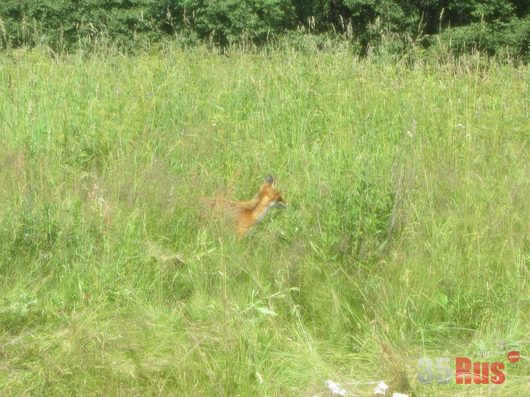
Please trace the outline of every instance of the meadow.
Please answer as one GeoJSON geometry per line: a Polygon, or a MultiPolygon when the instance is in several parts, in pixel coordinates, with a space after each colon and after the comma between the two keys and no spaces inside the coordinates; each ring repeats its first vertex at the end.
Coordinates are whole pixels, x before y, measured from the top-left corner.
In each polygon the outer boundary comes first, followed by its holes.
{"type": "Polygon", "coordinates": [[[530,327],[530,221],[528,205],[530,194],[530,67],[473,55],[442,60],[357,58],[345,47],[320,51],[283,48],[254,51],[231,50],[223,54],[201,47],[186,50],[170,47],[126,55],[110,50],[59,55],[45,49],[6,51],[0,54],[0,391],[3,396],[41,395],[120,396],[140,395],[221,396],[329,396],[323,382],[330,378],[358,396],[372,395],[373,381],[384,380],[393,390],[415,396],[489,395],[518,396],[528,394],[530,327]],[[250,200],[267,174],[273,174],[289,208],[271,211],[247,238],[239,242],[221,216],[200,205],[202,196],[250,200]],[[417,378],[417,358],[467,356],[474,360],[506,362],[506,382],[501,385],[422,385],[417,378]],[[519,363],[507,364],[506,353],[512,349],[522,352],[519,363]]]}

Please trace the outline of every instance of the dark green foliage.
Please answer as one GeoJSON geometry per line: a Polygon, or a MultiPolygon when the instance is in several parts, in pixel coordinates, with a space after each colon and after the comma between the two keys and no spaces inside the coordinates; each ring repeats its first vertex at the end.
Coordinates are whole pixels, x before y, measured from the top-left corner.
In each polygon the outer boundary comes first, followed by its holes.
{"type": "Polygon", "coordinates": [[[530,60],[529,41],[530,43],[530,16],[523,19],[514,18],[508,21],[496,21],[488,24],[480,23],[473,23],[469,25],[456,28],[451,28],[444,31],[440,37],[445,44],[455,52],[459,53],[463,53],[475,50],[483,51],[489,54],[495,54],[499,49],[508,48],[512,50],[510,55],[517,57],[526,61],[530,60]]]}
{"type": "Polygon", "coordinates": [[[235,42],[244,39],[249,39],[255,42],[262,42],[271,34],[295,27],[295,18],[294,9],[289,0],[248,0],[244,1],[234,0],[207,1],[201,0],[166,0],[152,6],[151,10],[153,18],[159,22],[160,29],[167,33],[191,33],[201,38],[211,40],[222,45],[235,42]]]}
{"type": "Polygon", "coordinates": [[[0,7],[0,42],[5,46],[33,45],[43,43],[57,49],[75,47],[80,40],[88,40],[104,37],[114,40],[121,44],[127,44],[135,40],[138,34],[144,34],[158,38],[157,28],[152,21],[144,17],[153,1],[147,0],[6,0],[0,7]]]}
{"type": "Polygon", "coordinates": [[[527,17],[530,11],[530,3],[525,0],[414,0],[410,1],[400,0],[221,0],[215,1],[195,0],[5,0],[0,3],[0,46],[5,47],[45,44],[55,49],[70,49],[102,40],[115,42],[119,47],[130,46],[146,41],[150,42],[176,36],[190,41],[205,40],[222,46],[243,42],[261,44],[282,33],[299,29],[312,33],[336,33],[359,45],[366,51],[390,39],[394,44],[385,48],[401,51],[411,42],[426,45],[437,41],[428,38],[443,32],[442,39],[451,39],[451,48],[457,51],[483,50],[493,54],[508,46],[512,55],[526,57],[528,53],[527,17]]]}

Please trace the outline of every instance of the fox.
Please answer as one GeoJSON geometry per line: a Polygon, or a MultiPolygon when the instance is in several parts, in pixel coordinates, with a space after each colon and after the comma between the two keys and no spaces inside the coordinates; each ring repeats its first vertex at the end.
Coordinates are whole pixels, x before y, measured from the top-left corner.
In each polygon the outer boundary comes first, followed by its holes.
{"type": "Polygon", "coordinates": [[[288,205],[287,201],[283,198],[282,193],[276,189],[274,183],[275,181],[272,175],[267,175],[262,184],[256,196],[252,199],[248,201],[240,201],[222,200],[222,204],[225,210],[224,212],[230,215],[235,220],[236,234],[238,239],[243,239],[258,223],[262,221],[270,208],[286,208],[288,205]]]}

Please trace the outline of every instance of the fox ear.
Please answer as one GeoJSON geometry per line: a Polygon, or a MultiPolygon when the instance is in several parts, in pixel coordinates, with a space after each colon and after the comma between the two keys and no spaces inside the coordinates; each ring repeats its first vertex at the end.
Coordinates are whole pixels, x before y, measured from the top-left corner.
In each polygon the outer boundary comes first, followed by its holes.
{"type": "Polygon", "coordinates": [[[266,177],[264,182],[272,185],[274,183],[274,179],[270,174],[266,176],[268,177],[266,177]]]}

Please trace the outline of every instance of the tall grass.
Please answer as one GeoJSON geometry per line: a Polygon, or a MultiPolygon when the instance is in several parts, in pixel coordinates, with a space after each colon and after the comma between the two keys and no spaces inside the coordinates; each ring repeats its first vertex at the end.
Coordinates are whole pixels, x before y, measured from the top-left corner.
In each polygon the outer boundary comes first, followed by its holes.
{"type": "Polygon", "coordinates": [[[421,385],[416,379],[418,357],[468,356],[480,361],[504,360],[508,350],[522,351],[520,363],[507,366],[507,381],[495,389],[501,395],[521,395],[528,391],[529,301],[529,184],[530,68],[502,65],[477,56],[446,62],[390,62],[380,57],[359,60],[345,50],[305,53],[285,49],[251,53],[234,51],[221,55],[202,49],[169,49],[126,57],[108,52],[53,56],[42,50],[4,52],[0,57],[0,389],[3,395],[260,395],[325,396],[324,381],[330,377],[361,396],[374,386],[364,383],[384,379],[394,390],[419,395],[474,395],[491,392],[491,386],[421,385]],[[273,212],[241,243],[222,224],[222,219],[197,203],[202,196],[222,196],[242,200],[252,198],[265,175],[272,173],[290,208],[273,212]],[[487,357],[478,357],[476,351],[491,351],[487,357]]]}

